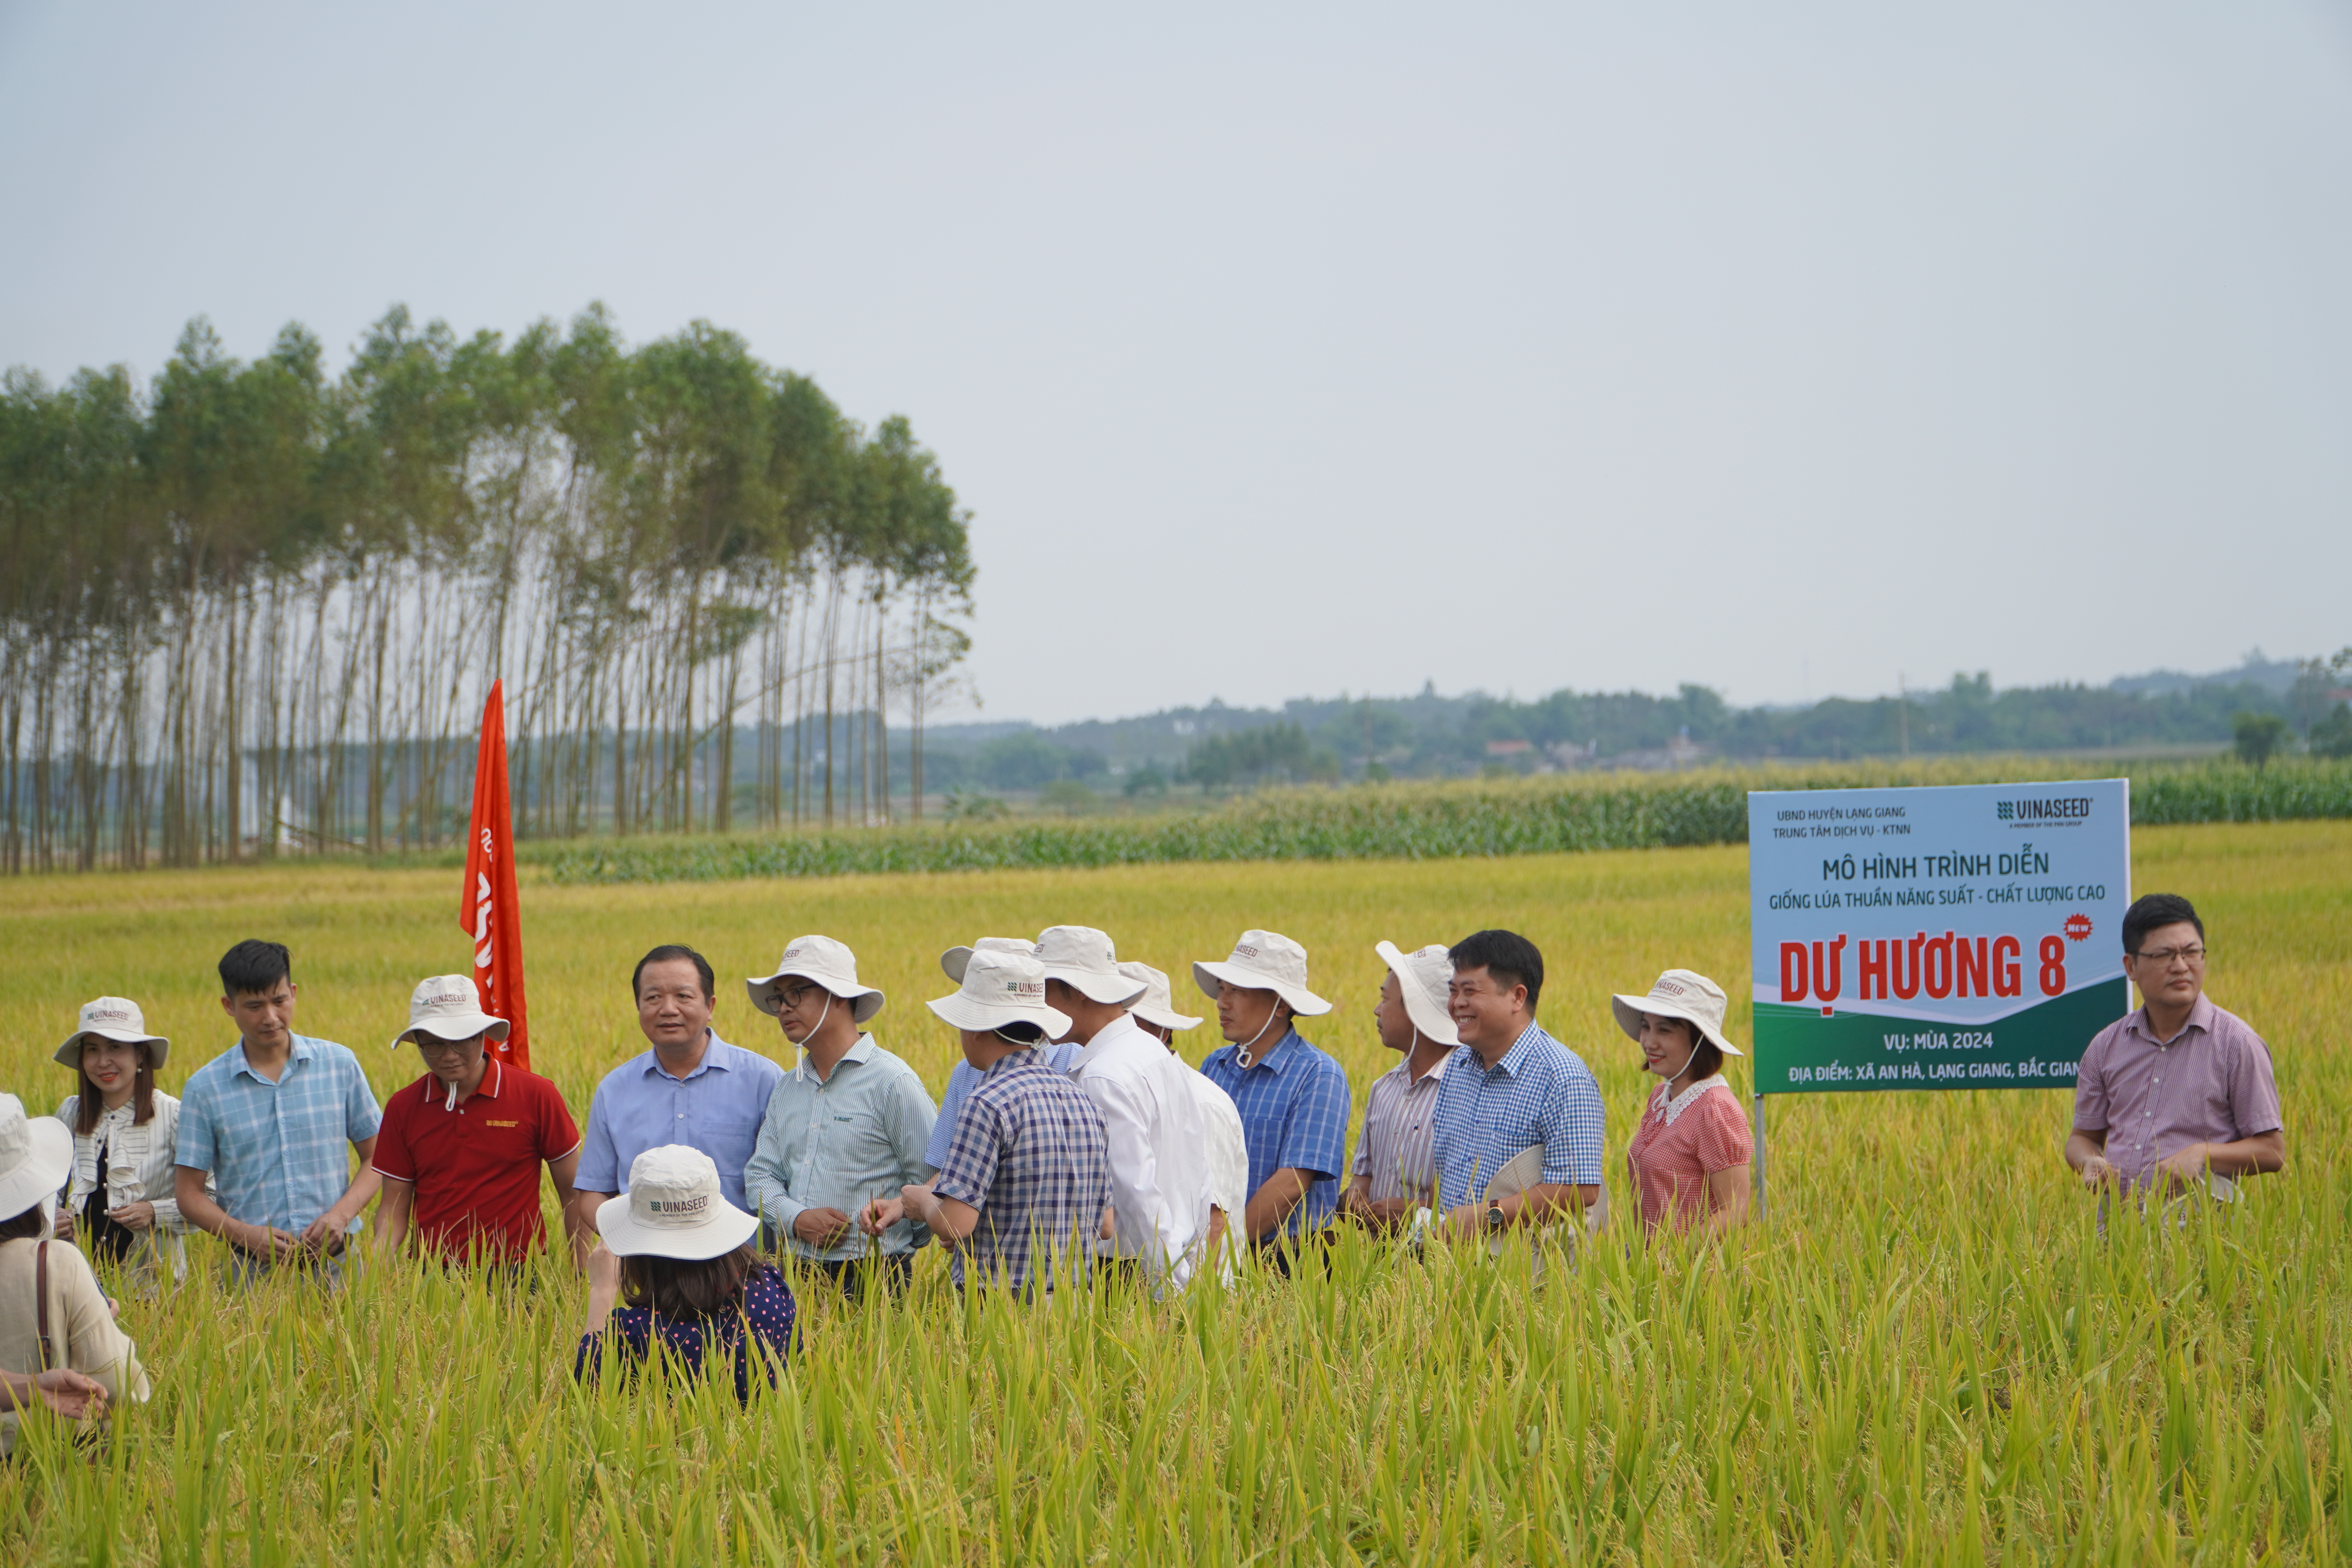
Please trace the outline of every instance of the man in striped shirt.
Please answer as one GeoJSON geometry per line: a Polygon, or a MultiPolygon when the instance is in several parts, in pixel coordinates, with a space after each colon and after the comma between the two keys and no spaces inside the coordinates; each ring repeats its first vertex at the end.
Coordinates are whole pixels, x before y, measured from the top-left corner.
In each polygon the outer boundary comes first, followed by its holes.
{"type": "Polygon", "coordinates": [[[1525,936],[1492,929],[1474,933],[1453,947],[1449,1012],[1463,1043],[1449,1062],[1436,1102],[1433,1153],[1448,1228],[1459,1237],[1580,1218],[1585,1206],[1599,1201],[1602,1176],[1603,1108],[1595,1079],[1584,1062],[1542,1029],[1534,1017],[1543,979],[1542,955],[1525,936]],[[1542,1148],[1540,1177],[1516,1193],[1486,1199],[1486,1184],[1517,1155],[1537,1146],[1542,1148]]]}
{"type": "Polygon", "coordinates": [[[1446,1009],[1454,965],[1444,944],[1429,945],[1409,955],[1384,940],[1376,948],[1388,969],[1374,1016],[1381,1042],[1404,1058],[1370,1087],[1365,1119],[1349,1184],[1340,1199],[1340,1213],[1380,1229],[1396,1229],[1408,1223],[1416,1208],[1435,1205],[1434,1109],[1448,1059],[1461,1042],[1446,1009]]]}

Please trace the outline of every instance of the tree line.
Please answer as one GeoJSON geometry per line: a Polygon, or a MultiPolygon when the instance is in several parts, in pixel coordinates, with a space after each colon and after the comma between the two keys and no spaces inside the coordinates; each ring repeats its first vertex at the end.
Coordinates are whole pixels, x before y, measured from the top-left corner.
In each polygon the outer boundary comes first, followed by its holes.
{"type": "Polygon", "coordinates": [[[1009,790],[1038,790],[1061,782],[1102,783],[1132,797],[1190,783],[1212,792],[1270,784],[1459,775],[1552,769],[1679,766],[1707,756],[1736,761],[1845,759],[2015,752],[2232,746],[2248,760],[2300,751],[2323,759],[2352,756],[2352,710],[2344,698],[2352,676],[2352,647],[2329,658],[2264,667],[2265,682],[2232,677],[2181,681],[2178,690],[2066,685],[1995,689],[1988,674],[1956,674],[1948,686],[1861,700],[1835,698],[1792,708],[1736,708],[1712,689],[1686,683],[1672,695],[1564,689],[1527,700],[1480,694],[1291,700],[1279,711],[1212,705],[971,739],[951,732],[940,739],[935,773],[943,783],[1009,790]]]}
{"type": "Polygon", "coordinates": [[[924,715],[958,678],[973,576],[966,512],[903,416],[863,427],[805,376],[761,364],[738,335],[703,323],[632,348],[600,305],[570,322],[465,337],[394,307],[367,331],[345,370],[331,377],[317,337],[289,324],[262,358],[240,363],[200,318],[147,385],[122,365],[79,372],[60,386],[17,367],[0,385],[0,868],[198,864],[292,852],[437,847],[465,832],[479,711],[492,679],[503,678],[517,832],[532,837],[887,821],[893,710],[911,733],[914,812],[920,814],[924,715]]]}

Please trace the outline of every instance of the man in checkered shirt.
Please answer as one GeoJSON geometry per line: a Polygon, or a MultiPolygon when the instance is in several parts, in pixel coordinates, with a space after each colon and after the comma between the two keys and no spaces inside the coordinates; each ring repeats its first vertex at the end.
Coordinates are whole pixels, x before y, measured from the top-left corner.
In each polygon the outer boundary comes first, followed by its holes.
{"type": "Polygon", "coordinates": [[[1081,1284],[1112,1200],[1108,1137],[1100,1113],[1084,1089],[1045,1060],[1040,1046],[1069,1030],[1069,1016],[1045,1005],[1045,967],[1027,953],[976,952],[970,956],[960,992],[928,1005],[960,1031],[965,1058],[982,1077],[962,1105],[944,1163],[930,1184],[904,1185],[898,1197],[869,1203],[859,1217],[866,1235],[879,1236],[904,1216],[920,1221],[950,1249],[954,1282],[1032,1295],[1042,1273],[1044,1289],[1081,1284]]]}
{"type": "Polygon", "coordinates": [[[231,949],[220,961],[224,1010],[239,1028],[239,1043],[195,1071],[184,1089],[177,1134],[175,1193],[184,1221],[229,1243],[233,1276],[247,1280],[281,1266],[309,1266],[331,1280],[362,1210],[375,1197],[383,1180],[371,1164],[381,1111],[356,1057],[341,1044],[295,1034],[290,1028],[297,995],[288,950],[279,943],[248,940],[231,949]],[[206,1190],[207,1173],[216,1180],[217,1202],[206,1190]]]}
{"type": "Polygon", "coordinates": [[[1586,1064],[1534,1022],[1543,978],[1542,957],[1532,942],[1515,932],[1490,929],[1474,933],[1451,948],[1454,973],[1448,1009],[1463,1044],[1447,1064],[1435,1107],[1433,1152],[1448,1229],[1460,1237],[1580,1218],[1587,1205],[1598,1202],[1602,1176],[1603,1110],[1596,1081],[1586,1064]],[[1486,1185],[1514,1157],[1539,1145],[1543,1152],[1540,1178],[1516,1194],[1486,1199],[1486,1185]]]}

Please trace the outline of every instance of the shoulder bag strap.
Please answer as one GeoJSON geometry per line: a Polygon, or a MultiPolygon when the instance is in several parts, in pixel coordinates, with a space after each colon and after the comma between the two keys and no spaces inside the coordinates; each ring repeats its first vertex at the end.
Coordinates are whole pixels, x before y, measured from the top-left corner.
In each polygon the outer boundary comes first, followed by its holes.
{"type": "Polygon", "coordinates": [[[47,1240],[43,1240],[37,1244],[36,1270],[37,1320],[41,1358],[40,1368],[42,1372],[52,1370],[53,1356],[48,1295],[47,1240]]]}

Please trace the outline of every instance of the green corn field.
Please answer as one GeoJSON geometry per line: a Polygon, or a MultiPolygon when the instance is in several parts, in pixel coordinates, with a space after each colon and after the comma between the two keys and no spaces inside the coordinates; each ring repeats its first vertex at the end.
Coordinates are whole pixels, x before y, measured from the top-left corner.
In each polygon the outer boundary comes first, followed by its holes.
{"type": "MultiPolygon", "coordinates": [[[[1622,1147],[1648,1084],[1605,1002],[1680,963],[1727,982],[1746,1039],[1746,854],[1736,845],[1475,859],[1310,861],[564,886],[537,868],[524,882],[534,1059],[583,1116],[596,1078],[637,1049],[628,966],[655,942],[689,942],[719,969],[719,1033],[780,1056],[783,1044],[739,984],[803,931],[845,939],[890,999],[873,1028],[939,1089],[955,1043],[919,1004],[949,989],[935,958],[950,943],[1068,921],[1100,925],[1193,1000],[1188,961],[1223,955],[1244,925],[1281,929],[1310,948],[1312,983],[1339,1005],[1306,1032],[1349,1067],[1357,1100],[1388,1061],[1371,1027],[1381,936],[1411,948],[1496,924],[1527,931],[1548,955],[1540,1020],[1595,1068],[1608,1102],[1616,1229],[1578,1257],[1402,1252],[1352,1235],[1296,1282],[1255,1276],[1171,1301],[1075,1293],[1032,1310],[958,1298],[929,1251],[904,1303],[853,1307],[803,1290],[803,1351],[781,1386],[740,1408],[728,1391],[572,1381],[583,1289],[562,1257],[517,1289],[414,1266],[365,1271],[341,1292],[225,1287],[210,1239],[193,1238],[188,1285],[121,1310],[156,1386],[97,1449],[36,1420],[0,1478],[0,1548],[8,1563],[2305,1563],[2352,1560],[2352,1168],[2342,1150],[2352,1115],[2352,823],[2277,822],[2138,829],[2134,890],[2187,893],[2210,922],[2211,994],[2269,1039],[2286,1110],[2287,1166],[2233,1209],[2097,1215],[2059,1160],[2070,1104],[2063,1092],[1977,1091],[1777,1098],[1767,1103],[1769,1216],[1724,1247],[1644,1247],[1628,1227],[1622,1147]]],[[[88,995],[128,994],[175,1043],[166,1089],[230,1043],[210,965],[238,937],[288,941],[302,992],[296,1028],[352,1045],[384,1092],[420,1069],[386,1047],[416,979],[463,965],[454,874],[311,866],[24,879],[0,920],[19,963],[0,990],[0,1085],[47,1110],[71,1085],[48,1056],[88,995]]],[[[1194,1061],[1216,1045],[1213,1024],[1180,1038],[1194,1061]]]]}
{"type": "MultiPolygon", "coordinates": [[[[1595,774],[1262,791],[1209,810],[1079,819],[790,833],[736,838],[702,835],[534,843],[524,849],[561,884],[584,884],[1250,861],[1454,858],[1745,843],[1748,791],[2116,776],[2116,766],[2034,759],[1969,757],[1901,763],[1785,765],[1653,775],[1595,774]]],[[[2133,819],[2140,826],[2352,818],[2352,763],[2302,759],[2253,769],[2228,762],[2131,767],[2133,819]]]]}

